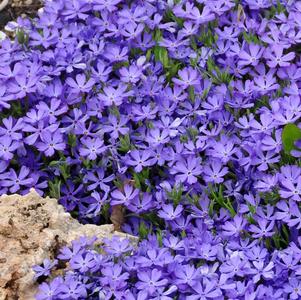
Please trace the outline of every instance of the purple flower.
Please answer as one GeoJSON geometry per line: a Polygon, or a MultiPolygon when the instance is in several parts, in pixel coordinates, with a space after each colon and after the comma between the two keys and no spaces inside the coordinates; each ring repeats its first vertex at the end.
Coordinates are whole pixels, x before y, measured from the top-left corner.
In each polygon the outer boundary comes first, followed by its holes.
{"type": "Polygon", "coordinates": [[[23,119],[21,118],[17,120],[16,124],[13,124],[14,122],[13,118],[11,116],[8,118],[6,118],[2,120],[4,127],[0,127],[0,136],[1,134],[2,138],[7,137],[11,139],[12,140],[21,140],[22,138],[22,133],[17,131],[21,131],[23,127],[23,119]]]}
{"type": "Polygon", "coordinates": [[[96,2],[95,0],[94,8],[95,10],[102,11],[107,10],[111,12],[115,11],[117,9],[117,5],[122,1],[120,0],[113,0],[109,1],[105,0],[97,0],[96,2]]]}
{"type": "Polygon", "coordinates": [[[122,48],[117,45],[114,45],[112,44],[107,47],[104,55],[106,59],[107,59],[111,62],[113,62],[124,61],[128,59],[128,49],[129,48],[125,47],[122,48]]]}
{"type": "Polygon", "coordinates": [[[281,182],[281,186],[282,186],[279,191],[281,197],[285,198],[286,199],[290,198],[296,201],[301,201],[301,177],[299,177],[295,182],[287,179],[282,179],[281,182]]]}
{"type": "Polygon", "coordinates": [[[121,116],[119,120],[115,115],[110,115],[108,118],[109,124],[103,126],[102,131],[110,133],[110,137],[111,136],[116,139],[120,136],[118,135],[125,135],[129,132],[129,128],[127,126],[128,120],[125,116],[121,116]]]}
{"type": "Polygon", "coordinates": [[[236,275],[241,276],[241,277],[248,273],[249,269],[249,265],[248,261],[240,257],[239,253],[237,252],[233,252],[229,258],[220,266],[220,270],[221,272],[226,274],[231,278],[235,276],[236,275]]]}
{"type": "Polygon", "coordinates": [[[126,161],[125,161],[127,165],[132,166],[133,166],[135,171],[138,172],[138,173],[142,171],[143,167],[147,167],[152,165],[154,164],[154,160],[150,151],[146,150],[138,151],[140,150],[131,150],[128,155],[126,161]]]}
{"type": "Polygon", "coordinates": [[[86,4],[80,1],[76,1],[78,0],[74,1],[67,2],[66,7],[67,8],[63,11],[63,15],[67,21],[68,20],[73,19],[77,17],[78,18],[84,20],[88,17],[88,14],[85,13],[89,11],[89,6],[86,4]]]}
{"type": "Polygon", "coordinates": [[[295,54],[294,52],[290,52],[287,54],[283,55],[284,47],[280,45],[273,45],[271,51],[269,49],[265,51],[265,56],[267,60],[267,65],[268,63],[269,67],[273,68],[277,66],[284,67],[290,66],[290,61],[294,59],[295,58],[295,54]]]}
{"type": "Polygon", "coordinates": [[[125,98],[130,96],[133,95],[133,91],[127,91],[127,86],[123,84],[121,84],[115,89],[116,88],[110,86],[108,87],[104,87],[103,92],[104,93],[98,94],[98,99],[102,102],[104,106],[111,106],[113,105],[120,106],[125,98]]]}
{"type": "Polygon", "coordinates": [[[250,273],[254,275],[253,280],[254,283],[257,283],[261,278],[262,277],[266,279],[271,279],[274,277],[274,273],[273,269],[274,267],[274,263],[272,262],[271,261],[268,265],[264,266],[264,262],[262,261],[256,262],[258,261],[254,261],[252,262],[255,268],[256,269],[251,269],[250,273]]]}
{"type": "Polygon", "coordinates": [[[106,150],[106,146],[104,146],[104,142],[102,139],[98,138],[93,138],[95,139],[90,138],[86,138],[82,140],[81,141],[83,146],[80,147],[79,151],[81,156],[87,157],[88,159],[92,160],[96,160],[96,158],[106,150]]]}
{"type": "Polygon", "coordinates": [[[45,259],[42,266],[37,265],[33,267],[33,269],[35,272],[35,278],[37,278],[43,276],[49,276],[52,269],[57,265],[58,261],[56,260],[52,261],[52,263],[49,259],[45,259]]]}
{"type": "Polygon", "coordinates": [[[223,166],[220,162],[216,161],[212,161],[209,166],[204,166],[203,170],[204,176],[204,180],[207,182],[218,183],[222,183],[224,180],[223,176],[225,176],[228,172],[228,168],[223,166]]]}
{"type": "Polygon", "coordinates": [[[22,186],[29,187],[34,182],[33,178],[29,177],[30,173],[30,169],[25,166],[22,166],[18,175],[17,174],[14,169],[10,169],[10,171],[0,175],[0,185],[3,187],[8,187],[10,192],[14,193],[20,190],[22,186]]]}
{"type": "Polygon", "coordinates": [[[101,80],[99,81],[105,82],[108,80],[109,76],[112,71],[112,67],[107,66],[103,61],[99,60],[97,63],[96,67],[92,69],[93,78],[96,80],[101,80]]]}
{"type": "Polygon", "coordinates": [[[136,83],[139,81],[142,74],[142,70],[136,66],[134,65],[132,65],[128,68],[124,67],[119,70],[121,76],[120,80],[126,83],[136,83]]]}
{"type": "Polygon", "coordinates": [[[40,120],[37,122],[33,122],[37,124],[25,124],[23,131],[32,133],[23,140],[28,144],[31,145],[35,144],[37,140],[41,140],[42,134],[43,133],[46,131],[53,133],[58,129],[58,125],[56,124],[52,124],[48,126],[46,125],[44,120],[40,120]]]}
{"type": "Polygon", "coordinates": [[[194,287],[193,285],[193,289],[196,294],[196,295],[187,296],[187,299],[190,300],[195,300],[202,299],[200,300],[212,299],[216,299],[222,296],[222,293],[220,289],[216,287],[216,285],[214,281],[210,281],[206,278],[201,281],[197,282],[197,283],[194,287]]]}
{"type": "Polygon", "coordinates": [[[102,195],[95,191],[94,190],[91,194],[91,200],[89,201],[89,205],[87,210],[86,213],[88,215],[93,214],[91,215],[95,216],[99,215],[103,206],[106,202],[108,197],[108,195],[106,192],[102,197],[102,195]]]}
{"type": "Polygon", "coordinates": [[[201,24],[206,23],[215,19],[215,16],[213,12],[212,13],[208,6],[204,6],[202,12],[196,7],[193,8],[190,13],[190,14],[186,16],[191,19],[197,24],[201,24]]]}
{"type": "Polygon", "coordinates": [[[13,158],[15,149],[18,149],[20,144],[16,141],[12,141],[12,139],[7,137],[5,138],[1,138],[0,143],[0,157],[5,160],[10,160],[13,158]]]}
{"type": "Polygon", "coordinates": [[[260,76],[258,77],[254,80],[255,84],[255,90],[263,94],[267,94],[269,92],[276,90],[280,87],[278,83],[276,83],[276,79],[273,76],[273,74],[268,74],[265,76],[260,76]]]}
{"type": "Polygon", "coordinates": [[[300,298],[301,294],[301,284],[299,278],[295,277],[291,278],[289,278],[289,283],[286,283],[284,287],[284,291],[288,294],[290,295],[290,299],[296,299],[300,298]]]}
{"type": "Polygon", "coordinates": [[[169,204],[162,206],[162,210],[159,211],[158,216],[162,218],[167,221],[169,221],[175,219],[180,216],[181,216],[183,210],[183,206],[181,205],[179,205],[174,208],[173,205],[169,204]]]}
{"type": "Polygon", "coordinates": [[[234,236],[236,237],[239,236],[242,231],[243,231],[245,227],[247,222],[246,221],[242,216],[236,215],[235,217],[234,215],[233,221],[227,221],[222,227],[224,236],[234,236]]]}
{"type": "Polygon", "coordinates": [[[50,105],[44,102],[40,102],[37,106],[37,107],[41,113],[49,116],[49,119],[50,123],[54,123],[57,121],[57,117],[67,112],[68,110],[67,106],[63,105],[61,100],[53,98],[54,99],[51,99],[50,105]]]}
{"type": "Polygon", "coordinates": [[[151,295],[155,292],[157,288],[165,287],[168,282],[167,278],[163,280],[161,271],[157,269],[149,270],[150,271],[143,271],[138,274],[138,278],[139,280],[136,284],[137,289],[140,290],[145,290],[151,295]]]}
{"type": "Polygon", "coordinates": [[[143,193],[143,195],[139,197],[134,197],[136,198],[131,199],[131,201],[127,206],[128,209],[133,212],[138,213],[146,212],[148,211],[155,206],[154,201],[152,194],[147,193],[143,193]]]}
{"type": "Polygon", "coordinates": [[[108,285],[111,287],[116,284],[121,283],[128,279],[129,278],[129,274],[127,272],[123,272],[122,266],[119,264],[115,264],[113,265],[111,264],[102,269],[101,271],[103,275],[102,279],[101,277],[101,282],[106,285],[108,285]]]}
{"type": "Polygon", "coordinates": [[[58,131],[55,131],[53,134],[49,131],[44,131],[41,135],[41,142],[38,142],[36,145],[39,150],[40,151],[44,152],[46,156],[53,156],[56,150],[59,151],[63,151],[66,147],[66,145],[63,139],[63,135],[58,131]]]}
{"type": "Polygon", "coordinates": [[[190,86],[196,86],[200,84],[199,76],[198,72],[194,69],[190,68],[185,68],[181,70],[179,70],[178,74],[180,78],[181,79],[174,78],[173,81],[176,84],[183,87],[184,88],[186,88],[190,86]]]}
{"type": "Polygon", "coordinates": [[[87,297],[87,293],[86,286],[82,283],[72,278],[66,280],[65,283],[60,286],[60,298],[63,299],[78,299],[87,297]]]}
{"type": "Polygon", "coordinates": [[[112,205],[116,205],[120,204],[129,205],[132,200],[136,198],[139,194],[139,190],[128,184],[125,184],[123,188],[123,192],[122,192],[119,190],[114,190],[111,194],[112,199],[111,203],[112,205]]]}
{"type": "Polygon", "coordinates": [[[63,284],[63,279],[60,277],[56,277],[55,279],[48,284],[44,282],[39,287],[39,291],[35,298],[38,300],[52,300],[56,298],[57,298],[60,293],[62,284],[63,284]]]}
{"type": "Polygon", "coordinates": [[[184,160],[180,161],[179,161],[171,168],[170,173],[172,174],[176,174],[175,178],[176,178],[177,181],[185,183],[186,181],[188,184],[192,184],[197,182],[197,178],[196,176],[200,175],[202,172],[201,160],[198,156],[198,158],[194,157],[190,157],[184,160]]]}
{"type": "Polygon", "coordinates": [[[17,98],[22,98],[26,96],[27,94],[35,92],[37,88],[38,77],[36,77],[29,75],[27,78],[26,73],[21,75],[17,75],[14,79],[14,81],[9,82],[9,91],[14,94],[16,95],[13,95],[17,98]]]}
{"type": "Polygon", "coordinates": [[[87,81],[86,80],[86,76],[83,74],[77,74],[76,76],[76,80],[72,79],[74,78],[68,77],[66,80],[66,82],[71,88],[74,93],[87,92],[89,92],[92,88],[95,83],[95,79],[91,78],[87,81]]]}
{"type": "Polygon", "coordinates": [[[106,240],[104,241],[106,245],[105,248],[105,250],[108,254],[113,255],[117,257],[119,257],[124,254],[124,253],[129,252],[133,249],[131,245],[129,240],[125,239],[121,239],[117,237],[114,237],[110,240],[106,240]]]}
{"type": "Polygon", "coordinates": [[[257,221],[258,223],[258,227],[255,225],[250,225],[249,230],[249,231],[253,233],[253,237],[257,238],[264,237],[268,237],[273,236],[274,232],[273,230],[275,222],[274,221],[268,222],[268,220],[259,218],[257,221]]]}
{"type": "Polygon", "coordinates": [[[264,51],[264,48],[259,45],[253,44],[251,44],[246,47],[246,50],[241,50],[239,54],[240,61],[238,63],[241,65],[249,65],[256,66],[261,58],[264,51]]]}
{"type": "Polygon", "coordinates": [[[96,263],[95,259],[93,254],[88,252],[89,253],[83,254],[77,254],[71,258],[73,259],[70,260],[70,265],[72,269],[77,270],[82,273],[83,273],[87,272],[95,267],[96,263]]]}
{"type": "Polygon", "coordinates": [[[84,181],[87,182],[93,182],[93,183],[88,185],[87,189],[88,191],[95,190],[98,186],[102,191],[106,192],[109,192],[110,188],[110,186],[106,184],[114,180],[115,176],[116,175],[112,174],[107,177],[105,177],[104,169],[103,168],[99,168],[97,169],[96,170],[96,176],[94,172],[88,172],[86,176],[85,174],[84,181]]]}
{"type": "Polygon", "coordinates": [[[200,274],[199,270],[195,269],[195,267],[190,265],[180,265],[179,267],[175,269],[174,273],[176,278],[175,283],[178,286],[185,292],[185,291],[189,285],[191,287],[195,286],[200,279],[200,274]]]}

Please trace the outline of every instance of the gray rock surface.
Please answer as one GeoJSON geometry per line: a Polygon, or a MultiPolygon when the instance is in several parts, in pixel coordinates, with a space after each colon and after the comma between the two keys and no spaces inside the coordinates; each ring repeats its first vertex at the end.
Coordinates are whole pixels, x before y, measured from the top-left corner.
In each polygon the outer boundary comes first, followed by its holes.
{"type": "MultiPolygon", "coordinates": [[[[4,195],[0,197],[0,300],[29,300],[34,299],[34,295],[37,290],[37,285],[33,279],[34,273],[32,270],[32,265],[41,264],[45,258],[53,259],[61,247],[82,236],[95,236],[100,239],[114,235],[118,235],[122,237],[130,237],[125,234],[114,231],[113,225],[104,225],[100,226],[92,225],[83,225],[73,218],[59,205],[55,199],[45,198],[40,197],[34,190],[25,196],[13,195],[8,196],[4,195]]],[[[135,241],[135,237],[131,237],[135,241]]]]}

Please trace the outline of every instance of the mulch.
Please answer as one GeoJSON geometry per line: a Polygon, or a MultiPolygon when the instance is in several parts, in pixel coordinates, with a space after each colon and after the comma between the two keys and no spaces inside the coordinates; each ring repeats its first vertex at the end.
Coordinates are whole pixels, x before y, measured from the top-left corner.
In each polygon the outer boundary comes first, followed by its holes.
{"type": "Polygon", "coordinates": [[[42,4],[40,0],[33,0],[29,2],[33,2],[30,4],[26,4],[26,1],[18,0],[12,0],[6,7],[3,11],[0,11],[0,30],[3,30],[7,23],[11,21],[15,20],[20,16],[27,16],[32,17],[36,14],[38,10],[42,5],[42,4]]]}

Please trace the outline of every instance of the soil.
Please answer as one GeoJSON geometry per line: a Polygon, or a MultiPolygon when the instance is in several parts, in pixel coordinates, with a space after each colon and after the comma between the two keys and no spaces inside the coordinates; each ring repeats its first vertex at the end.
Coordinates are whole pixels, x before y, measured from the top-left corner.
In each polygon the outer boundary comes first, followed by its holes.
{"type": "Polygon", "coordinates": [[[20,16],[26,16],[33,17],[36,13],[38,9],[42,6],[42,1],[40,0],[10,0],[8,5],[1,11],[0,12],[0,30],[2,30],[6,25],[9,21],[11,21],[15,20],[20,16]]]}

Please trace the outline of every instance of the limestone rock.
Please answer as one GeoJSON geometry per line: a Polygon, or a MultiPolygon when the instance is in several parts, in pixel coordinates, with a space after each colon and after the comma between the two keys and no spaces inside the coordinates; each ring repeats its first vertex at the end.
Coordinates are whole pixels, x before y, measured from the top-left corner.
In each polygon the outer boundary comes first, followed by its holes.
{"type": "Polygon", "coordinates": [[[14,195],[8,196],[6,195],[0,196],[0,300],[32,300],[37,290],[37,285],[33,279],[34,273],[32,270],[32,265],[41,264],[45,258],[53,259],[61,247],[82,236],[95,236],[100,239],[111,236],[116,234],[123,237],[130,237],[125,234],[114,232],[113,225],[104,225],[100,226],[92,225],[83,225],[73,218],[59,205],[55,199],[45,198],[40,197],[33,189],[30,193],[24,196],[14,195]]]}

